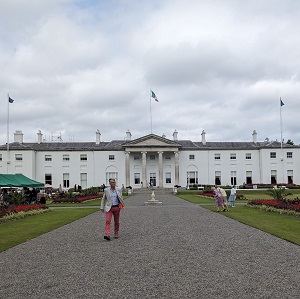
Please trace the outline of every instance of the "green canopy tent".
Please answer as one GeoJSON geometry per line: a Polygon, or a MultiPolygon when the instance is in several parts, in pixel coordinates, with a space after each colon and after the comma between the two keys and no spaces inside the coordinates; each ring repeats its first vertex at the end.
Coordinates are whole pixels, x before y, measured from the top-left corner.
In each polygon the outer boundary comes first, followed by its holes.
{"type": "Polygon", "coordinates": [[[27,177],[22,174],[0,174],[0,187],[43,187],[44,185],[44,183],[38,182],[27,177]]]}

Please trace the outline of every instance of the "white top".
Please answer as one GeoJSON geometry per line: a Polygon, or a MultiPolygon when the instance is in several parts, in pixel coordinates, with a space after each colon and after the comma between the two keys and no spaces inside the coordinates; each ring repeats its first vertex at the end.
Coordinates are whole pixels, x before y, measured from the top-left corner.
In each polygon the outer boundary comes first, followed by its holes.
{"type": "Polygon", "coordinates": [[[231,195],[236,195],[236,189],[233,187],[231,190],[231,195]]]}

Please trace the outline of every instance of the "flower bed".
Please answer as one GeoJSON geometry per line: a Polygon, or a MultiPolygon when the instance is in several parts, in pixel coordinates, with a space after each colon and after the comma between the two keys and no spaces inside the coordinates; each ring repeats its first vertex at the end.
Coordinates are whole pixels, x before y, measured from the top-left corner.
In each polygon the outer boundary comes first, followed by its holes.
{"type": "Polygon", "coordinates": [[[200,195],[208,197],[210,197],[214,198],[214,195],[212,191],[204,191],[206,190],[198,192],[197,191],[196,195],[200,195]]]}
{"type": "Polygon", "coordinates": [[[102,194],[98,194],[100,195],[95,195],[81,196],[69,197],[71,198],[65,197],[59,197],[53,198],[52,203],[81,203],[85,201],[94,199],[101,198],[102,196],[102,194]]]}
{"type": "Polygon", "coordinates": [[[5,215],[17,213],[24,212],[26,212],[34,210],[46,209],[48,208],[44,205],[37,204],[39,205],[18,205],[2,206],[0,210],[0,218],[5,216],[5,215]]]}
{"type": "Polygon", "coordinates": [[[284,200],[270,200],[256,199],[248,202],[248,205],[251,206],[263,206],[272,207],[278,209],[296,211],[294,212],[300,213],[300,199],[288,200],[282,199],[284,200]]]}

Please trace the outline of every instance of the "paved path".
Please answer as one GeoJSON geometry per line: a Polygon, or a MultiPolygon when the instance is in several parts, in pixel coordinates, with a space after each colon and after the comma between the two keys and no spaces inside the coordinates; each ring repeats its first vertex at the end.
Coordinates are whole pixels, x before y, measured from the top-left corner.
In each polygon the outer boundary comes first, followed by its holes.
{"type": "Polygon", "coordinates": [[[122,212],[120,238],[109,242],[103,240],[104,216],[98,212],[10,249],[0,254],[0,298],[8,299],[13,298],[129,298],[248,298],[300,298],[300,247],[205,209],[197,205],[186,202],[171,195],[155,196],[163,202],[163,206],[144,206],[145,195],[136,195],[126,200],[126,209],[122,212]]]}

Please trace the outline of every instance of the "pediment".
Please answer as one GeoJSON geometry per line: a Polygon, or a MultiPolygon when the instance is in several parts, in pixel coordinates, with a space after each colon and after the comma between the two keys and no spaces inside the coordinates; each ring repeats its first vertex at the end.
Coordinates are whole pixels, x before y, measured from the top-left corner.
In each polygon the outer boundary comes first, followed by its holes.
{"type": "Polygon", "coordinates": [[[126,147],[181,147],[181,145],[177,143],[176,142],[166,138],[158,136],[154,134],[150,134],[131,141],[126,142],[123,146],[126,147]]]}

